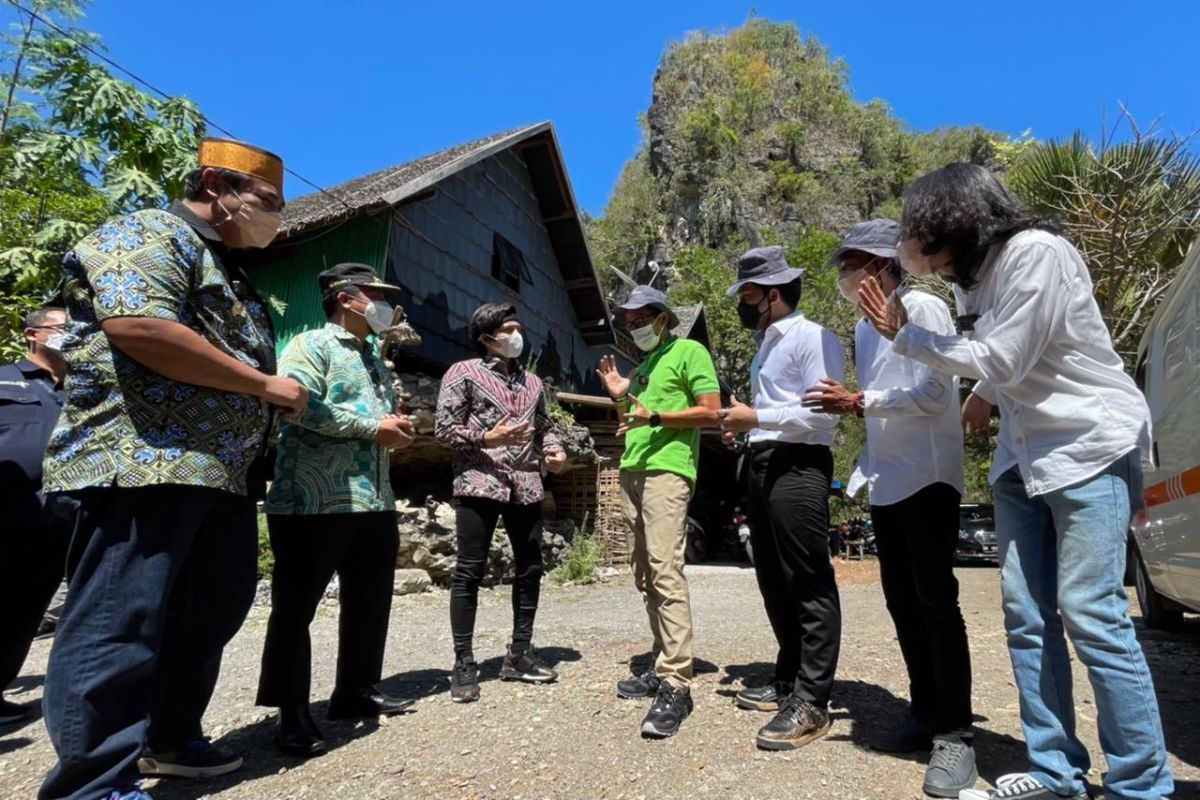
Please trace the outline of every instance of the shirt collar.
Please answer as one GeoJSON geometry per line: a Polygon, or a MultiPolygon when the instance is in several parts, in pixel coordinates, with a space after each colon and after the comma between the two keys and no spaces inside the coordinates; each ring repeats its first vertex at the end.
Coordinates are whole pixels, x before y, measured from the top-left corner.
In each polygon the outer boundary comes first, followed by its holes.
{"type": "Polygon", "coordinates": [[[324,328],[332,334],[338,340],[352,345],[357,349],[361,349],[367,344],[366,340],[360,340],[357,336],[340,325],[331,321],[327,321],[324,328]]]}
{"type": "Polygon", "coordinates": [[[52,381],[54,380],[51,372],[33,362],[27,358],[23,358],[16,362],[16,368],[28,377],[48,379],[52,381]]]}
{"type": "Polygon", "coordinates": [[[170,213],[182,219],[202,238],[208,243],[224,246],[220,236],[212,225],[200,217],[181,201],[175,201],[168,209],[170,213]]]}
{"type": "Polygon", "coordinates": [[[506,370],[506,362],[502,359],[489,353],[482,357],[482,364],[488,369],[502,376],[514,376],[522,374],[523,368],[519,361],[515,360],[511,360],[512,368],[506,370]]]}
{"type": "Polygon", "coordinates": [[[803,312],[797,309],[788,315],[774,322],[766,329],[766,333],[775,332],[776,335],[781,336],[785,335],[797,324],[805,319],[803,312]]]}

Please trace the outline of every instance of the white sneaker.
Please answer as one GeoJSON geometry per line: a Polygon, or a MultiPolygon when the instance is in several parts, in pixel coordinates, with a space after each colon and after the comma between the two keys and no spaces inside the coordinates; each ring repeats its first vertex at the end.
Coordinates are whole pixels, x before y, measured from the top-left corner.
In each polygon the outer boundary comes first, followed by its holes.
{"type": "Polygon", "coordinates": [[[1016,773],[1003,776],[996,780],[996,789],[966,789],[959,793],[959,800],[1088,800],[1089,796],[1086,791],[1071,797],[1060,795],[1051,791],[1027,773],[1016,773]]]}

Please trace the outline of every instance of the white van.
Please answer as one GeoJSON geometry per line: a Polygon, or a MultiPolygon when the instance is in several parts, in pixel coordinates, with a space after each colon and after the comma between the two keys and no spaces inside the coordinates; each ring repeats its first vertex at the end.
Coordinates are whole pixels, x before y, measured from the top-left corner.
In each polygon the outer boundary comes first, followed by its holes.
{"type": "Polygon", "coordinates": [[[1196,239],[1139,344],[1137,379],[1148,401],[1153,422],[1154,469],[1145,474],[1145,510],[1133,524],[1132,572],[1145,623],[1154,629],[1178,626],[1184,611],[1200,613],[1200,239],[1196,239]]]}

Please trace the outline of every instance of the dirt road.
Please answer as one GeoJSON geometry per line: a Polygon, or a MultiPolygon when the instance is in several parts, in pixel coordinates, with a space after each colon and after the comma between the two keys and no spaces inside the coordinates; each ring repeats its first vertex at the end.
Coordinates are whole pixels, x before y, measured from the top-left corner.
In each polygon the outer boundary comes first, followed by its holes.
{"type": "MultiPolygon", "coordinates": [[[[629,581],[622,579],[588,587],[545,587],[536,643],[562,673],[558,685],[533,687],[495,681],[510,619],[508,588],[483,592],[476,653],[485,662],[481,703],[454,706],[447,695],[451,650],[445,592],[396,599],[386,664],[386,690],[420,699],[412,713],[371,726],[324,722],[325,699],[332,686],[337,606],[323,607],[314,626],[314,715],[327,733],[329,754],[304,764],[277,754],[270,743],[271,725],[267,712],[252,705],[267,611],[257,607],[229,649],[217,693],[205,722],[210,734],[247,756],[240,772],[205,783],[167,782],[149,786],[155,800],[329,798],[629,798],[654,797],[871,798],[919,798],[923,766],[916,761],[873,753],[862,744],[871,729],[897,721],[905,711],[906,679],[873,562],[839,564],[845,625],[832,735],[798,753],[757,752],[752,736],[765,717],[735,709],[730,698],[742,681],[768,678],[775,650],[751,571],[733,567],[691,568],[699,675],[694,691],[696,710],[677,737],[663,742],[644,742],[636,731],[647,704],[617,699],[612,682],[629,673],[629,658],[648,650],[643,609],[629,581]]],[[[972,647],[980,768],[986,780],[1024,767],[1016,697],[1001,627],[996,570],[978,567],[959,572],[972,647]]],[[[1182,632],[1166,635],[1140,630],[1155,674],[1180,799],[1200,797],[1200,620],[1193,618],[1182,632]]],[[[31,798],[53,758],[41,720],[0,735],[0,798],[31,798]]],[[[10,700],[37,701],[50,642],[38,641],[10,700]]],[[[1080,730],[1093,754],[1098,754],[1090,689],[1076,670],[1080,730]]],[[[1098,787],[1104,760],[1099,756],[1091,781],[1098,787]]]]}

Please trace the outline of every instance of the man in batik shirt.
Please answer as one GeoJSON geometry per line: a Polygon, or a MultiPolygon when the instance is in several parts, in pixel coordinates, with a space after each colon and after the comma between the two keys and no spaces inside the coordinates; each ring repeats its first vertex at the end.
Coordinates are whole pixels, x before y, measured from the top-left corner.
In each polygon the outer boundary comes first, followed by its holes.
{"type": "Polygon", "coordinates": [[[299,381],[309,390],[309,403],[299,415],[282,424],[275,477],[267,498],[267,519],[275,560],[272,578],[272,609],[267,630],[257,704],[280,709],[275,740],[284,752],[306,758],[325,752],[324,736],[310,715],[311,647],[308,629],[331,578],[338,574],[340,613],[336,683],[327,712],[331,720],[367,718],[404,711],[413,701],[389,697],[374,687],[381,679],[398,543],[394,497],[389,475],[389,451],[411,444],[414,427],[409,417],[398,415],[391,373],[377,354],[370,335],[383,333],[393,322],[393,304],[401,289],[379,281],[370,265],[346,262],[321,273],[318,278],[328,321],[324,327],[298,334],[284,349],[278,371],[299,381]]]}
{"type": "Polygon", "coordinates": [[[43,714],[59,760],[42,787],[41,798],[144,797],[137,787],[138,772],[199,778],[226,773],[241,766],[241,757],[218,750],[202,736],[201,721],[217,679],[223,647],[239,628],[253,598],[256,578],[256,521],[253,501],[246,496],[248,468],[263,447],[271,405],[291,414],[304,406],[308,393],[293,379],[273,376],[274,347],[265,309],[234,263],[234,251],[265,247],[275,235],[282,206],[282,162],[273,154],[236,142],[207,139],[201,146],[199,168],[187,177],[185,199],[166,210],[143,210],[109,222],[81,240],[63,261],[69,332],[62,353],[67,365],[65,405],[46,452],[43,487],[78,504],[68,565],[69,593],[47,669],[43,714]]]}
{"type": "Polygon", "coordinates": [[[435,436],[452,449],[457,537],[457,561],[450,594],[450,614],[455,656],[451,677],[451,698],[455,703],[479,700],[479,670],[472,650],[478,591],[487,567],[487,558],[497,520],[502,519],[514,553],[513,636],[501,668],[501,679],[545,684],[556,679],[556,672],[538,658],[531,643],[542,575],[543,471],[559,472],[567,457],[551,425],[542,381],[519,362],[525,348],[523,328],[514,306],[487,302],[474,312],[468,326],[468,337],[483,357],[456,362],[444,375],[438,399],[435,436]]]}

